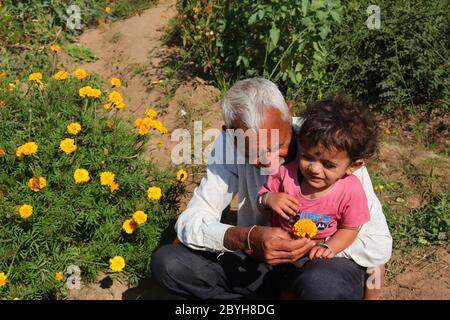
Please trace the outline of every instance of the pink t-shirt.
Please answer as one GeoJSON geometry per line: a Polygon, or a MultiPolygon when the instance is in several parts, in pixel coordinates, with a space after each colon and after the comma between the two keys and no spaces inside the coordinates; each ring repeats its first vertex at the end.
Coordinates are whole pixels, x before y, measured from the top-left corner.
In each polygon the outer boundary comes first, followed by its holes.
{"type": "Polygon", "coordinates": [[[331,236],[340,228],[344,227],[353,228],[357,228],[370,220],[370,216],[367,199],[362,184],[356,176],[352,175],[345,176],[337,181],[327,192],[316,199],[312,200],[305,198],[302,194],[299,181],[299,173],[298,162],[294,161],[280,167],[278,172],[269,176],[266,184],[262,186],[259,192],[260,195],[266,192],[285,192],[297,198],[300,206],[299,213],[288,222],[283,219],[276,214],[273,214],[272,225],[284,228],[289,233],[293,224],[299,219],[309,219],[316,223],[318,230],[317,234],[314,239],[322,239],[331,236]]]}

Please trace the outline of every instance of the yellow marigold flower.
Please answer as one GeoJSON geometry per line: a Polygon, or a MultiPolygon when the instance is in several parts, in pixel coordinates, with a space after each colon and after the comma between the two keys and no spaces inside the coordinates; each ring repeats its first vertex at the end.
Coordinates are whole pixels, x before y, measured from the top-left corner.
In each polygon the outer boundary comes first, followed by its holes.
{"type": "Polygon", "coordinates": [[[147,134],[148,133],[150,128],[148,126],[142,125],[138,127],[138,134],[142,136],[143,135],[147,134]]]}
{"type": "Polygon", "coordinates": [[[42,75],[40,72],[36,72],[29,75],[28,79],[29,81],[33,81],[38,87],[40,89],[42,89],[43,88],[42,75]]]}
{"type": "Polygon", "coordinates": [[[128,219],[123,222],[122,229],[128,234],[132,234],[137,228],[137,224],[134,220],[130,219],[128,219]]]}
{"type": "Polygon", "coordinates": [[[110,269],[117,272],[123,271],[121,270],[126,266],[124,258],[120,256],[115,256],[109,260],[110,264],[110,269]]]}
{"type": "Polygon", "coordinates": [[[105,126],[106,129],[111,130],[113,127],[113,123],[110,121],[106,121],[105,126]]]}
{"type": "Polygon", "coordinates": [[[53,79],[58,80],[58,81],[65,80],[69,77],[69,73],[66,71],[62,70],[60,71],[59,71],[55,74],[53,75],[53,79]]]}
{"type": "Polygon", "coordinates": [[[79,89],[79,93],[80,97],[85,98],[83,97],[89,96],[90,93],[92,89],[93,88],[89,86],[85,86],[79,89]]]}
{"type": "Polygon", "coordinates": [[[67,154],[70,154],[74,152],[77,148],[77,147],[75,144],[75,140],[70,138],[65,138],[67,139],[62,140],[60,144],[60,150],[61,150],[67,154]]]}
{"type": "Polygon", "coordinates": [[[159,200],[161,198],[162,194],[161,189],[158,187],[149,187],[147,191],[148,198],[151,200],[159,200]]]}
{"type": "Polygon", "coordinates": [[[148,118],[153,119],[157,117],[157,111],[153,110],[155,109],[150,108],[146,110],[145,113],[145,114],[148,118]]]}
{"type": "Polygon", "coordinates": [[[4,272],[0,272],[0,287],[1,287],[5,286],[7,282],[8,282],[7,277],[4,272]]]}
{"type": "Polygon", "coordinates": [[[46,179],[41,176],[37,177],[34,177],[28,180],[28,187],[34,191],[36,192],[40,192],[47,184],[46,179]]]}
{"type": "Polygon", "coordinates": [[[25,204],[23,205],[22,205],[18,208],[17,213],[18,214],[24,219],[25,219],[29,218],[32,214],[33,212],[33,208],[31,205],[25,204]]]}
{"type": "Polygon", "coordinates": [[[113,106],[112,103],[105,103],[107,104],[103,104],[103,108],[106,110],[108,110],[112,109],[113,106]]]}
{"type": "Polygon", "coordinates": [[[109,185],[110,187],[111,192],[117,191],[119,189],[119,185],[115,182],[114,181],[109,185]]]}
{"type": "Polygon", "coordinates": [[[67,125],[67,131],[69,134],[76,135],[81,131],[81,126],[78,122],[74,122],[67,125]]]}
{"type": "Polygon", "coordinates": [[[60,272],[56,272],[54,278],[57,282],[62,282],[60,281],[64,280],[64,277],[62,273],[60,272]]]}
{"type": "Polygon", "coordinates": [[[111,11],[111,8],[108,6],[105,7],[105,11],[108,15],[111,11]]]}
{"type": "Polygon", "coordinates": [[[102,93],[100,89],[92,89],[89,94],[89,97],[98,98],[102,95],[102,93]]]}
{"type": "Polygon", "coordinates": [[[76,184],[84,183],[89,181],[90,179],[89,172],[85,169],[76,169],[73,176],[76,184]]]}
{"type": "Polygon", "coordinates": [[[108,172],[102,172],[100,175],[100,179],[101,185],[110,185],[114,182],[115,176],[115,174],[107,171],[108,172]]]}
{"type": "Polygon", "coordinates": [[[177,180],[181,182],[184,182],[186,179],[188,175],[186,171],[182,169],[181,169],[177,172],[176,176],[177,180]]]}
{"type": "Polygon", "coordinates": [[[137,211],[133,213],[133,220],[139,225],[144,224],[147,220],[147,213],[146,215],[144,211],[137,211]]]}
{"type": "Polygon", "coordinates": [[[115,107],[119,110],[124,109],[126,105],[125,105],[124,101],[120,101],[116,103],[115,102],[115,107]]]}
{"type": "Polygon", "coordinates": [[[113,77],[110,82],[113,87],[117,87],[117,88],[121,86],[121,80],[117,78],[113,77]]]}
{"type": "Polygon", "coordinates": [[[293,229],[293,234],[298,237],[304,237],[313,238],[317,233],[317,229],[318,231],[316,224],[312,221],[308,219],[300,219],[294,224],[293,229]]]}
{"type": "Polygon", "coordinates": [[[41,81],[42,79],[42,73],[38,72],[37,72],[30,74],[28,78],[29,81],[41,81]]]}
{"type": "Polygon", "coordinates": [[[84,69],[80,68],[79,68],[75,70],[74,75],[76,79],[81,80],[85,78],[89,75],[84,69]]]}
{"type": "Polygon", "coordinates": [[[122,96],[119,92],[115,91],[111,91],[108,95],[108,100],[113,103],[116,104],[119,102],[123,101],[123,97],[122,96]]]}
{"type": "Polygon", "coordinates": [[[13,83],[8,83],[7,89],[9,92],[13,91],[16,87],[17,86],[13,83]]]}
{"type": "Polygon", "coordinates": [[[200,6],[197,4],[193,9],[194,14],[196,14],[200,12],[200,6]]]}
{"type": "Polygon", "coordinates": [[[34,142],[28,142],[23,145],[19,146],[16,150],[16,156],[20,157],[21,156],[27,156],[34,155],[37,153],[38,149],[38,145],[34,142]]]}
{"type": "Polygon", "coordinates": [[[50,47],[51,51],[55,53],[59,52],[60,50],[60,46],[56,44],[52,44],[50,47]]]}
{"type": "Polygon", "coordinates": [[[1,100],[0,98],[0,107],[1,107],[5,106],[6,102],[5,100],[1,100]]]}
{"type": "Polygon", "coordinates": [[[6,155],[6,150],[4,148],[0,147],[0,157],[2,157],[6,155]]]}

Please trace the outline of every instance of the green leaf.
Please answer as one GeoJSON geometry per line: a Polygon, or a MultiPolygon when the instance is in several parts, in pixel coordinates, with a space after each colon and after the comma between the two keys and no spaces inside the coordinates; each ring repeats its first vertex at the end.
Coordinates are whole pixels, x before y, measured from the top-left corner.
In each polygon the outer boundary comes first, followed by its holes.
{"type": "Polygon", "coordinates": [[[311,8],[313,11],[321,8],[325,7],[325,1],[323,0],[312,0],[311,4],[311,8]]]}
{"type": "Polygon", "coordinates": [[[271,40],[273,45],[276,46],[279,40],[280,34],[280,30],[274,26],[273,26],[271,30],[269,31],[271,40]]]}
{"type": "Polygon", "coordinates": [[[304,18],[307,14],[309,5],[309,0],[302,0],[302,4],[301,2],[302,8],[302,12],[304,18]]]}
{"type": "Polygon", "coordinates": [[[333,21],[334,19],[337,23],[341,23],[341,18],[338,12],[334,10],[331,10],[330,13],[331,17],[332,15],[333,21]]]}
{"type": "Polygon", "coordinates": [[[255,13],[251,15],[248,21],[248,24],[251,25],[255,24],[256,22],[257,17],[258,13],[255,13]]]}

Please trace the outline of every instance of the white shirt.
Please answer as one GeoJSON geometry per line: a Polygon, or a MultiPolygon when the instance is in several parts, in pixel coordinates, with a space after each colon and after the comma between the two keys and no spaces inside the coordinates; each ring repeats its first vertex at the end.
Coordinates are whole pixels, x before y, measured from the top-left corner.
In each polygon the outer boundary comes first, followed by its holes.
{"type": "MultiPolygon", "coordinates": [[[[223,164],[227,152],[236,158],[236,148],[231,139],[227,139],[224,131],[215,141],[208,163],[206,175],[194,191],[193,196],[186,209],[178,218],[175,227],[179,240],[185,245],[193,249],[216,252],[231,251],[224,247],[223,241],[226,230],[232,226],[220,222],[223,210],[229,205],[234,195],[238,194],[239,200],[237,220],[237,226],[251,226],[256,225],[267,226],[271,225],[269,217],[261,213],[256,205],[259,188],[267,181],[267,175],[262,175],[259,169],[249,164],[223,164]]],[[[379,200],[375,194],[366,168],[362,167],[352,173],[359,178],[365,191],[370,212],[370,221],[362,226],[355,241],[346,249],[337,255],[352,259],[358,264],[364,267],[372,267],[384,264],[390,259],[392,250],[392,239],[379,200]]],[[[294,118],[294,130],[298,130],[300,122],[299,118],[294,118]]]]}

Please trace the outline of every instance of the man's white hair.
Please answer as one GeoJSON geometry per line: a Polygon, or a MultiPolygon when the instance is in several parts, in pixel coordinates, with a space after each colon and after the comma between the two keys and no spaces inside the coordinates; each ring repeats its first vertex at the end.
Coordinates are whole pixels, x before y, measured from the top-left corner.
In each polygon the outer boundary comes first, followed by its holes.
{"type": "Polygon", "coordinates": [[[238,120],[242,121],[247,129],[251,129],[258,130],[265,118],[266,112],[270,107],[281,111],[283,121],[289,121],[289,110],[282,94],[274,83],[266,79],[257,77],[239,81],[232,86],[225,95],[221,104],[223,116],[227,128],[232,128],[233,121],[238,120]]]}

